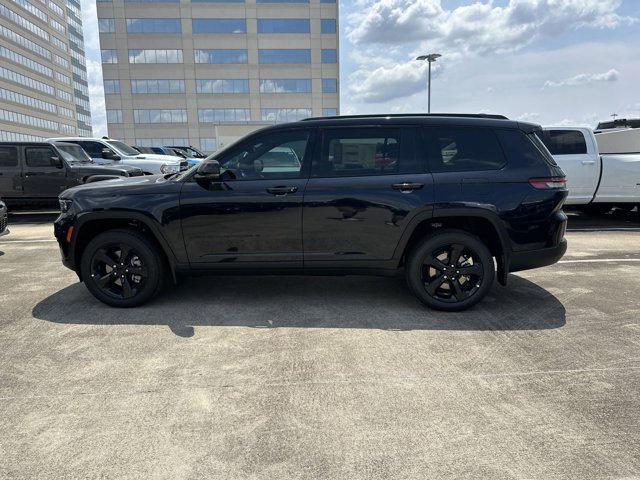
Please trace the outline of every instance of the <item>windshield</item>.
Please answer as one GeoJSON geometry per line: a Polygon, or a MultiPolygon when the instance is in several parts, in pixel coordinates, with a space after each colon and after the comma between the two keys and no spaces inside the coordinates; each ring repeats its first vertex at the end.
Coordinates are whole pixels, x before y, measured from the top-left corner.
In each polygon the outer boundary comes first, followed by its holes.
{"type": "Polygon", "coordinates": [[[128,145],[122,142],[116,141],[108,141],[107,143],[115,149],[122,155],[129,156],[133,156],[141,154],[136,150],[128,145]]]}
{"type": "Polygon", "coordinates": [[[201,152],[191,147],[181,147],[181,150],[185,151],[189,156],[196,158],[205,158],[206,156],[201,152]]]}
{"type": "Polygon", "coordinates": [[[70,163],[87,162],[91,162],[91,159],[82,148],[78,145],[64,145],[56,144],[56,146],[60,152],[64,160],[70,163]]]}

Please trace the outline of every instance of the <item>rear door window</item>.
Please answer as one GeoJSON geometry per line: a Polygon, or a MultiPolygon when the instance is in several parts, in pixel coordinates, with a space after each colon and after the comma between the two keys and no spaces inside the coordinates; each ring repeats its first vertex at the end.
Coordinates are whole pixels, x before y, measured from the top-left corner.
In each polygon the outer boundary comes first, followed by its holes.
{"type": "Polygon", "coordinates": [[[30,167],[43,168],[55,168],[51,160],[52,157],[56,156],[56,155],[53,149],[49,147],[27,147],[25,150],[26,165],[30,167]]]}
{"type": "Polygon", "coordinates": [[[312,170],[312,177],[337,177],[384,175],[399,173],[400,138],[401,136],[400,129],[380,128],[337,128],[324,130],[320,159],[314,159],[312,170]]]}
{"type": "Polygon", "coordinates": [[[16,147],[10,147],[0,146],[0,168],[14,167],[18,166],[18,153],[16,147]]]}
{"type": "Polygon", "coordinates": [[[426,129],[426,137],[428,148],[429,165],[432,172],[453,172],[494,170],[501,169],[506,163],[505,157],[494,131],[487,128],[461,127],[434,127],[426,129]]]}
{"type": "Polygon", "coordinates": [[[574,155],[587,154],[587,147],[586,140],[582,132],[574,130],[546,130],[542,138],[546,146],[552,155],[574,155]]]}

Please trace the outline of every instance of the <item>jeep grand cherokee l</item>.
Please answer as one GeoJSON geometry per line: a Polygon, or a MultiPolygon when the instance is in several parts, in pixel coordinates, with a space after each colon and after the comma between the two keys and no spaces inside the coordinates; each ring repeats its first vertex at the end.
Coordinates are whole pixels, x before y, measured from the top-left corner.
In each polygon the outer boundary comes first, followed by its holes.
{"type": "Polygon", "coordinates": [[[564,175],[539,138],[540,126],[485,115],[402,115],[316,118],[264,128],[206,159],[199,167],[179,174],[126,179],[76,187],[60,195],[62,213],[54,224],[64,264],[75,271],[96,298],[115,307],[129,307],[142,304],[159,293],[166,277],[192,273],[232,274],[245,273],[361,274],[392,275],[403,271],[410,289],[425,305],[442,310],[463,310],[482,300],[495,279],[506,285],[508,273],[553,264],[567,251],[564,235],[567,218],[560,208],[567,194],[564,175]],[[269,167],[283,151],[296,160],[269,167]]]}

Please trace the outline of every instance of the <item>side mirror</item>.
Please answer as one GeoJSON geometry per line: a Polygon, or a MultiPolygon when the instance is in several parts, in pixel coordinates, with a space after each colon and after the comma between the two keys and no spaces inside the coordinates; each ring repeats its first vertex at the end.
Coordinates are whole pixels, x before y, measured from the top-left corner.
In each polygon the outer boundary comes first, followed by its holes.
{"type": "Polygon", "coordinates": [[[116,161],[121,159],[121,158],[108,148],[103,148],[101,154],[102,158],[105,159],[112,160],[116,161]]]}
{"type": "Polygon", "coordinates": [[[63,168],[63,163],[59,156],[53,156],[49,158],[52,166],[59,169],[63,168]]]}
{"type": "Polygon", "coordinates": [[[203,180],[208,182],[217,181],[220,179],[221,174],[221,170],[219,162],[215,160],[210,160],[205,162],[201,163],[196,172],[194,178],[197,180],[203,180]]]}

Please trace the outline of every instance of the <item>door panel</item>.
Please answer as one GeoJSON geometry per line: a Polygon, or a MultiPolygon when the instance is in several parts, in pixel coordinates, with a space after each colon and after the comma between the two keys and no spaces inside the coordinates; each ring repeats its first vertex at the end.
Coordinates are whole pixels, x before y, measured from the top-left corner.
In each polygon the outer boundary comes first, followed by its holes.
{"type": "Polygon", "coordinates": [[[193,180],[183,186],[180,207],[185,244],[191,264],[196,267],[226,269],[245,268],[256,262],[263,266],[272,266],[281,268],[302,267],[302,202],[308,175],[305,167],[307,147],[312,141],[311,131],[298,129],[273,132],[266,134],[256,134],[217,159],[220,163],[222,174],[220,180],[209,183],[193,180]]]}
{"type": "Polygon", "coordinates": [[[425,173],[424,164],[417,153],[417,136],[414,128],[347,127],[327,129],[323,132],[321,145],[316,151],[312,172],[305,194],[303,216],[303,238],[305,254],[305,268],[384,266],[384,261],[390,261],[408,222],[418,213],[432,213],[433,197],[433,183],[431,174],[425,173]]]}
{"type": "Polygon", "coordinates": [[[0,146],[0,197],[18,197],[23,195],[22,188],[22,167],[20,161],[18,148],[14,146],[0,146]]]}
{"type": "Polygon", "coordinates": [[[68,187],[67,182],[66,167],[59,168],[51,164],[51,158],[57,156],[57,152],[53,148],[44,146],[37,147],[25,147],[25,162],[23,186],[24,186],[24,195],[30,197],[55,198],[68,187]]]}

